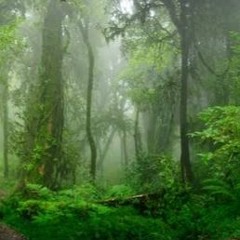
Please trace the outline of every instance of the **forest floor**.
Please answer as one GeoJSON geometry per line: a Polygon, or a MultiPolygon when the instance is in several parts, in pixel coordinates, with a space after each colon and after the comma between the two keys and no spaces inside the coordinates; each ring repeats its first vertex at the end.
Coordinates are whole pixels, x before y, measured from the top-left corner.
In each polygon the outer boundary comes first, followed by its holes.
{"type": "Polygon", "coordinates": [[[101,200],[82,200],[82,192],[75,191],[66,190],[57,194],[36,186],[29,189],[30,197],[25,199],[18,196],[9,200],[10,191],[0,190],[0,210],[0,240],[23,240],[32,239],[36,240],[71,239],[148,239],[159,240],[171,239],[208,240],[240,240],[240,207],[237,203],[229,201],[217,204],[211,199],[207,201],[200,196],[187,194],[175,193],[174,198],[169,198],[172,202],[165,204],[163,196],[168,192],[163,191],[156,193],[142,194],[125,197],[113,197],[101,200]]]}
{"type": "Polygon", "coordinates": [[[5,225],[0,223],[0,240],[25,240],[26,238],[20,234],[16,232],[16,231],[5,225]]]}
{"type": "MultiPolygon", "coordinates": [[[[22,235],[20,234],[16,231],[11,228],[0,222],[0,240],[25,240],[26,238],[22,235]]],[[[7,194],[5,191],[1,190],[0,191],[0,202],[6,198],[7,194]]]]}

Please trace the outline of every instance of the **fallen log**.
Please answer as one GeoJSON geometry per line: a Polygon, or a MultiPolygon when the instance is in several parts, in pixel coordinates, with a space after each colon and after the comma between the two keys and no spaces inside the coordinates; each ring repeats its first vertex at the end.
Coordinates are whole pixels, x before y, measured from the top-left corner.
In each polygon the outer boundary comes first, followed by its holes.
{"type": "Polygon", "coordinates": [[[121,198],[117,197],[107,199],[98,201],[95,203],[101,204],[106,206],[115,207],[127,206],[131,206],[140,211],[140,213],[144,214],[145,213],[150,213],[154,215],[155,215],[158,208],[162,205],[165,193],[165,191],[160,191],[162,192],[152,193],[140,194],[121,198]]]}

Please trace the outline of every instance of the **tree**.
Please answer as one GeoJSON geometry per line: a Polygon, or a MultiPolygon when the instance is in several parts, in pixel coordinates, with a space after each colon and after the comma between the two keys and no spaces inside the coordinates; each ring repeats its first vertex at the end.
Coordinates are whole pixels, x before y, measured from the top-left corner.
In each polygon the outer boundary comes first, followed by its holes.
{"type": "Polygon", "coordinates": [[[13,50],[17,55],[17,50],[20,46],[20,42],[15,35],[15,31],[17,26],[17,22],[12,22],[5,26],[0,26],[0,31],[1,35],[0,40],[1,59],[0,64],[1,71],[0,82],[2,93],[2,112],[3,134],[3,155],[4,177],[8,178],[9,174],[9,161],[8,157],[9,151],[9,106],[8,108],[9,102],[9,83],[8,74],[11,68],[9,63],[13,61],[13,50]]]}
{"type": "Polygon", "coordinates": [[[42,53],[40,74],[36,85],[32,88],[34,92],[29,92],[29,99],[25,121],[24,153],[22,157],[23,170],[21,180],[23,185],[27,182],[40,183],[52,189],[59,188],[65,176],[64,160],[62,146],[62,138],[64,122],[63,110],[64,110],[63,80],[62,73],[63,50],[62,37],[62,22],[65,16],[62,7],[63,4],[57,0],[49,1],[43,25],[42,42],[42,53]]]}
{"type": "Polygon", "coordinates": [[[116,14],[125,24],[121,28],[121,22],[118,28],[116,23],[112,29],[118,34],[125,32],[129,25],[136,21],[136,19],[143,24],[149,19],[150,14],[150,10],[158,8],[164,6],[168,11],[170,17],[178,32],[180,39],[179,45],[181,53],[181,76],[180,83],[181,81],[180,92],[180,126],[181,148],[181,157],[180,157],[182,177],[183,182],[193,182],[193,175],[191,167],[189,151],[188,128],[188,111],[187,113],[188,107],[187,103],[188,101],[188,86],[189,70],[190,58],[189,51],[191,47],[191,35],[192,31],[191,26],[192,3],[188,0],[182,0],[174,1],[162,0],[162,5],[155,1],[149,3],[144,1],[134,1],[135,7],[135,13],[129,17],[126,13],[125,15],[120,13],[116,14]]]}
{"type": "Polygon", "coordinates": [[[193,175],[191,167],[189,149],[188,128],[188,119],[187,121],[188,115],[188,84],[189,70],[190,58],[189,51],[191,47],[191,33],[192,5],[191,1],[187,0],[178,0],[176,5],[175,1],[162,0],[165,6],[168,10],[170,16],[178,31],[180,38],[181,60],[181,78],[180,101],[180,126],[181,148],[181,158],[180,156],[182,178],[183,182],[193,182],[193,175]]]}
{"type": "Polygon", "coordinates": [[[95,141],[93,137],[91,126],[91,119],[92,99],[92,95],[94,79],[94,55],[92,47],[89,38],[89,32],[88,34],[89,28],[89,24],[88,20],[84,20],[85,27],[81,21],[79,22],[79,26],[81,31],[84,42],[86,44],[88,55],[88,62],[89,64],[88,69],[89,67],[88,74],[88,80],[87,97],[86,118],[86,130],[87,136],[91,151],[91,157],[90,174],[93,181],[94,182],[96,178],[96,169],[97,153],[95,141]]]}
{"type": "MultiPolygon", "coordinates": [[[[127,56],[128,64],[123,70],[119,77],[121,81],[124,81],[126,94],[125,97],[131,100],[132,104],[138,107],[140,113],[139,124],[142,130],[142,142],[149,154],[159,154],[171,152],[171,144],[173,141],[173,131],[176,124],[176,109],[179,96],[178,92],[179,90],[178,76],[179,72],[178,67],[178,58],[176,46],[173,46],[172,42],[177,40],[171,25],[167,29],[163,30],[159,22],[157,12],[153,19],[146,21],[144,26],[137,25],[127,30],[123,42],[124,54],[127,56]]],[[[158,14],[165,15],[162,12],[158,14]]],[[[166,22],[170,21],[166,18],[166,22]]]]}
{"type": "Polygon", "coordinates": [[[200,143],[199,155],[198,156],[201,162],[202,167],[200,170],[204,170],[199,174],[209,179],[219,179],[227,183],[233,187],[239,184],[240,179],[238,174],[240,166],[239,161],[239,157],[240,151],[239,144],[240,140],[239,138],[240,128],[238,120],[240,116],[240,108],[237,106],[232,106],[230,105],[222,107],[218,106],[205,109],[204,111],[199,114],[199,118],[203,124],[202,129],[191,134],[192,137],[196,139],[198,143],[200,143]],[[206,165],[202,164],[203,161],[206,165]]]}

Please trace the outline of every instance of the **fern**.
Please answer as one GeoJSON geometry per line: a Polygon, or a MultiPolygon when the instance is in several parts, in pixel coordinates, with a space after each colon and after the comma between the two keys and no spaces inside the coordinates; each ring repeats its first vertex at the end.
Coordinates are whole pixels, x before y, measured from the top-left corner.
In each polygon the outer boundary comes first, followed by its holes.
{"type": "Polygon", "coordinates": [[[229,185],[225,182],[219,179],[213,178],[215,179],[208,179],[203,182],[204,186],[203,185],[203,190],[207,191],[207,192],[213,196],[218,197],[218,196],[226,198],[232,200],[236,200],[236,196],[234,195],[232,190],[229,185]]]}

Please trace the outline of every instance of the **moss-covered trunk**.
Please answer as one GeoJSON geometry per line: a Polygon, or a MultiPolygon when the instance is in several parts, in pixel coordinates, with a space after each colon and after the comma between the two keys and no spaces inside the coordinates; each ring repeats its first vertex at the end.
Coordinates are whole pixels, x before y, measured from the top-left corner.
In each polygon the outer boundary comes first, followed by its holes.
{"type": "Polygon", "coordinates": [[[41,66],[39,72],[39,78],[36,85],[30,94],[26,118],[25,147],[25,156],[23,156],[23,168],[22,181],[42,184],[52,189],[58,188],[64,178],[64,170],[62,144],[62,138],[64,121],[64,117],[63,113],[64,109],[63,79],[62,74],[63,49],[62,44],[62,23],[64,16],[61,6],[61,2],[57,0],[50,0],[43,25],[42,42],[42,51],[41,66]]]}

